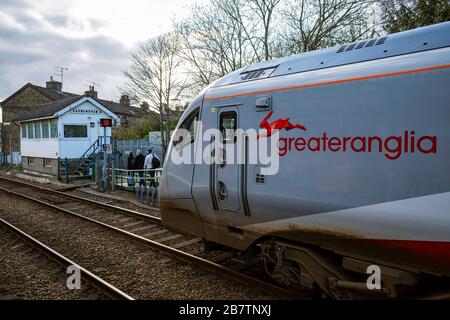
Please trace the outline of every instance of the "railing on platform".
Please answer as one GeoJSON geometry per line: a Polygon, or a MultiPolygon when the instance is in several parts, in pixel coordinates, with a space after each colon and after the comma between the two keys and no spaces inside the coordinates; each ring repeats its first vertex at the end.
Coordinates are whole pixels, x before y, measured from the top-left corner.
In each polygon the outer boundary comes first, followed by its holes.
{"type": "Polygon", "coordinates": [[[134,192],[136,193],[137,200],[154,207],[158,207],[158,190],[162,169],[149,169],[133,170],[119,169],[115,168],[112,177],[112,184],[113,188],[118,188],[134,192]]]}

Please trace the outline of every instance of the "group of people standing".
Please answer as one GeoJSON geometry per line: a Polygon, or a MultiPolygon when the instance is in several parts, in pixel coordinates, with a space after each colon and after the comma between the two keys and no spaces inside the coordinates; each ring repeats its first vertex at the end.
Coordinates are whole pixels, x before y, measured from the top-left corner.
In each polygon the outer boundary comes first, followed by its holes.
{"type": "MultiPolygon", "coordinates": [[[[160,167],[161,163],[159,158],[156,154],[155,155],[150,147],[146,156],[143,155],[141,150],[137,150],[135,158],[134,155],[131,151],[128,156],[127,170],[130,170],[128,173],[128,185],[134,187],[135,184],[134,179],[134,171],[131,170],[135,170],[156,169],[160,167]]],[[[139,186],[145,186],[145,171],[138,171],[139,179],[139,186]]],[[[155,171],[149,171],[151,178],[150,186],[156,187],[155,180],[154,182],[155,171]]]]}

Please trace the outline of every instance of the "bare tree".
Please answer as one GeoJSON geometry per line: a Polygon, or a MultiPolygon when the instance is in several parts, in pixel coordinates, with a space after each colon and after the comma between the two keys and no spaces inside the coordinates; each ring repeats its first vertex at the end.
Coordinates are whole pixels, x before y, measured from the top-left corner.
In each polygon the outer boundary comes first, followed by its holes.
{"type": "Polygon", "coordinates": [[[270,41],[271,27],[274,13],[275,9],[281,0],[250,0],[249,3],[256,14],[260,19],[263,29],[262,27],[263,32],[262,41],[264,49],[264,59],[268,60],[272,58],[270,41]]]}
{"type": "Polygon", "coordinates": [[[159,120],[161,132],[161,139],[162,147],[165,153],[167,146],[167,142],[165,130],[165,124],[167,120],[167,114],[174,106],[178,105],[184,94],[188,88],[188,77],[183,73],[182,64],[180,57],[181,43],[178,33],[167,33],[148,40],[139,46],[138,50],[131,55],[131,66],[124,74],[127,80],[127,85],[121,90],[125,93],[128,94],[133,101],[140,103],[144,101],[148,102],[150,108],[159,114],[159,120]]]}
{"type": "MultiPolygon", "coordinates": [[[[254,14],[254,8],[249,7],[247,2],[244,0],[211,0],[212,7],[220,10],[222,16],[231,21],[233,21],[244,40],[242,44],[245,45],[249,49],[252,56],[252,61],[261,61],[262,59],[261,40],[257,34],[259,27],[259,21],[254,14]]],[[[255,0],[260,2],[265,0],[255,0]]]]}
{"type": "Polygon", "coordinates": [[[216,79],[225,75],[248,64],[258,60],[254,47],[255,46],[254,39],[249,38],[250,30],[253,26],[243,21],[240,16],[239,0],[224,0],[224,2],[217,0],[211,0],[211,4],[203,6],[193,6],[191,17],[177,24],[176,29],[183,39],[183,57],[190,65],[194,72],[194,82],[199,86],[203,86],[207,85],[216,79]],[[233,12],[234,16],[230,15],[233,12]]]}
{"type": "Polygon", "coordinates": [[[246,1],[238,0],[212,0],[212,6],[219,8],[227,16],[237,24],[244,35],[246,42],[252,50],[254,56],[254,60],[258,61],[271,59],[271,47],[272,43],[270,37],[272,24],[276,7],[280,4],[281,0],[250,0],[246,1]]]}
{"type": "Polygon", "coordinates": [[[371,12],[373,5],[373,1],[356,0],[290,0],[283,12],[286,22],[286,27],[283,36],[289,51],[293,53],[305,52],[335,45],[341,43],[354,41],[361,38],[373,35],[374,27],[370,20],[371,12]]]}
{"type": "Polygon", "coordinates": [[[221,0],[209,0],[207,4],[194,6],[190,18],[176,24],[176,29],[183,39],[183,57],[193,71],[193,81],[198,89],[229,73],[252,63],[300,52],[304,52],[355,40],[365,37],[370,37],[374,35],[376,22],[373,6],[377,0],[221,0]]]}
{"type": "Polygon", "coordinates": [[[191,17],[176,24],[176,29],[180,34],[183,40],[183,57],[191,66],[194,71],[194,82],[199,87],[207,85],[216,79],[254,62],[272,58],[272,46],[274,46],[274,40],[279,38],[271,39],[272,26],[275,7],[283,0],[252,0],[248,2],[241,0],[210,0],[208,5],[193,6],[191,17]]]}

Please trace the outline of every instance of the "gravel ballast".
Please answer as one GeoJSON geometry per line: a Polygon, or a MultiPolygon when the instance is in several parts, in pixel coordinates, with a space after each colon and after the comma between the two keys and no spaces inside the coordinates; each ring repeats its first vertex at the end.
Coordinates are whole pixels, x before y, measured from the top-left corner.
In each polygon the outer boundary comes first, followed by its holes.
{"type": "Polygon", "coordinates": [[[23,241],[4,227],[0,225],[0,300],[19,299],[69,299],[73,300],[84,299],[97,299],[102,298],[102,294],[98,293],[95,289],[91,287],[84,291],[78,290],[68,290],[67,285],[67,276],[66,271],[63,266],[42,254],[32,246],[23,241]]]}
{"type": "MultiPolygon", "coordinates": [[[[17,227],[23,230],[125,292],[137,299],[271,299],[278,298],[212,273],[169,257],[148,246],[127,237],[101,227],[32,202],[17,196],[12,196],[0,191],[0,216],[17,227]]],[[[7,262],[1,259],[0,268],[7,262]]]]}

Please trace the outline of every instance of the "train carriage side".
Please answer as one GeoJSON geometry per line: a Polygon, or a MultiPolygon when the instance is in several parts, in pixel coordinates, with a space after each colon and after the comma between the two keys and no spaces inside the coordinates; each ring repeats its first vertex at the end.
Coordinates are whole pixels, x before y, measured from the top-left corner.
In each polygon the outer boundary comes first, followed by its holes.
{"type": "MultiPolygon", "coordinates": [[[[208,102],[204,112],[210,112],[207,107],[219,109],[221,105],[238,105],[240,128],[257,128],[268,112],[255,111],[255,102],[261,96],[270,96],[272,100],[272,120],[287,118],[306,127],[307,131],[299,130],[279,131],[280,166],[277,174],[265,177],[263,184],[255,180],[262,166],[249,164],[247,185],[248,203],[252,215],[246,216],[242,212],[223,211],[222,215],[201,205],[212,201],[208,198],[198,202],[203,221],[213,225],[210,236],[216,241],[244,249],[254,237],[243,237],[236,229],[251,234],[281,234],[293,240],[301,240],[304,232],[325,238],[327,234],[352,239],[351,244],[355,244],[354,239],[374,239],[387,242],[398,240],[398,245],[408,245],[408,241],[422,241],[450,242],[449,220],[450,162],[450,129],[448,125],[450,93],[448,89],[450,68],[430,68],[449,65],[450,49],[444,49],[338,67],[326,72],[315,71],[258,82],[259,88],[241,86],[232,97],[214,100],[210,97],[224,96],[225,88],[211,89],[207,95],[208,102]],[[328,84],[289,90],[284,89],[302,84],[328,84]],[[281,89],[267,94],[246,94],[275,88],[281,89]],[[217,232],[218,225],[223,227],[222,232],[217,232]],[[402,75],[397,72],[411,71],[402,75]]],[[[199,173],[200,179],[210,175],[199,173]]],[[[199,194],[209,194],[204,189],[199,194]]],[[[208,238],[208,227],[204,229],[208,238]]]]}
{"type": "MultiPolygon", "coordinates": [[[[318,286],[330,295],[338,297],[337,289],[361,289],[362,284],[346,272],[359,272],[374,263],[382,266],[383,272],[391,275],[386,291],[394,297],[396,284],[413,286],[421,273],[450,276],[450,131],[448,120],[450,116],[450,48],[448,44],[438,48],[322,69],[276,76],[253,81],[211,86],[202,93],[199,111],[203,132],[209,128],[247,130],[262,127],[267,136],[267,126],[277,127],[278,135],[258,138],[275,144],[279,156],[279,171],[275,174],[263,174],[265,165],[257,163],[195,164],[192,169],[192,189],[188,221],[180,212],[164,217],[165,212],[174,211],[162,209],[163,222],[180,230],[200,236],[209,241],[244,251],[258,243],[263,253],[281,266],[274,278],[283,283],[299,282],[304,286],[318,286]],[[338,266],[328,262],[330,257],[338,258],[338,266]],[[292,271],[292,263],[298,266],[298,274],[292,271]],[[329,279],[338,279],[332,285],[329,279]]],[[[253,135],[249,135],[243,145],[228,139],[228,150],[236,152],[241,148],[248,154],[253,135]]]]}

